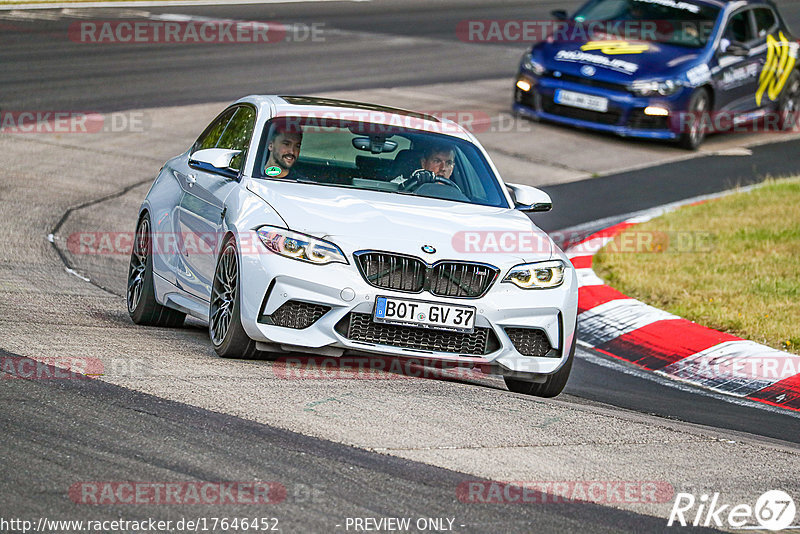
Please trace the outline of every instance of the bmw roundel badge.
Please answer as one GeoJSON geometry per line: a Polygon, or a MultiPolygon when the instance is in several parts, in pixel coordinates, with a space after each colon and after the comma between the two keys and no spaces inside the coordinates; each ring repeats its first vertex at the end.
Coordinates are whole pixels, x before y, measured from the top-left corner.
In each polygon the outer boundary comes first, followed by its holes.
{"type": "Polygon", "coordinates": [[[436,252],[436,250],[433,246],[429,245],[425,245],[421,247],[423,252],[430,254],[432,254],[436,252]]]}

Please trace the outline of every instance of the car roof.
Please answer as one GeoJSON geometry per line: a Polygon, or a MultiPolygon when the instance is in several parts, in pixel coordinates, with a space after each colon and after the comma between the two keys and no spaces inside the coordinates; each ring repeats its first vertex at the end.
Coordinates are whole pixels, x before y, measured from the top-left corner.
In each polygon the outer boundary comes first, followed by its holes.
{"type": "Polygon", "coordinates": [[[440,119],[430,114],[369,103],[320,97],[269,95],[250,95],[239,99],[237,103],[251,103],[262,111],[269,112],[270,116],[294,116],[322,118],[334,118],[339,117],[349,120],[415,129],[431,132],[441,133],[472,141],[473,137],[462,127],[456,123],[447,119],[440,119]]]}
{"type": "Polygon", "coordinates": [[[774,7],[772,0],[689,0],[690,2],[701,5],[713,6],[715,7],[722,8],[731,7],[736,8],[753,5],[767,5],[774,7]]]}
{"type": "Polygon", "coordinates": [[[691,0],[699,4],[703,4],[710,5],[722,8],[728,7],[730,6],[735,8],[753,5],[766,5],[773,6],[773,2],[769,0],[691,0]]]}

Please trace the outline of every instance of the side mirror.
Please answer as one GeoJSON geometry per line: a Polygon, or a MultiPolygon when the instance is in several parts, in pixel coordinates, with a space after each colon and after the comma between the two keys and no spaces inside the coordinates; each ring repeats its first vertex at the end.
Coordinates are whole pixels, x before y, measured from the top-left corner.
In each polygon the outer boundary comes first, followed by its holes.
{"type": "Polygon", "coordinates": [[[731,43],[728,47],[726,53],[735,56],[748,56],[751,50],[749,46],[739,43],[731,43]]]}
{"type": "Polygon", "coordinates": [[[530,186],[515,184],[506,184],[507,187],[515,202],[515,209],[525,212],[545,212],[552,210],[552,201],[549,195],[541,190],[530,186]]]}
{"type": "Polygon", "coordinates": [[[735,56],[746,56],[751,52],[751,48],[743,43],[732,41],[726,38],[722,38],[720,42],[720,46],[719,48],[722,53],[735,56]]]}
{"type": "Polygon", "coordinates": [[[243,151],[235,150],[214,148],[199,150],[190,155],[189,160],[189,164],[202,164],[209,165],[213,168],[223,170],[228,169],[233,158],[243,151]]]}
{"type": "Polygon", "coordinates": [[[551,14],[556,20],[565,21],[569,18],[567,10],[559,9],[551,11],[551,14]]]}

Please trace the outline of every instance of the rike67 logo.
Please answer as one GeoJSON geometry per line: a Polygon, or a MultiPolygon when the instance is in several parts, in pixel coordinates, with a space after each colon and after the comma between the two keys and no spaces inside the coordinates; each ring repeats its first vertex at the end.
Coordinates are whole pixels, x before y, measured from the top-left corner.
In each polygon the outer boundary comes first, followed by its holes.
{"type": "Polygon", "coordinates": [[[667,525],[714,527],[736,529],[764,529],[772,531],[778,531],[786,529],[799,529],[800,525],[795,524],[796,506],[791,496],[782,490],[770,490],[758,497],[754,506],[747,504],[724,504],[720,502],[719,493],[701,495],[698,499],[690,493],[677,493],[667,525]]]}

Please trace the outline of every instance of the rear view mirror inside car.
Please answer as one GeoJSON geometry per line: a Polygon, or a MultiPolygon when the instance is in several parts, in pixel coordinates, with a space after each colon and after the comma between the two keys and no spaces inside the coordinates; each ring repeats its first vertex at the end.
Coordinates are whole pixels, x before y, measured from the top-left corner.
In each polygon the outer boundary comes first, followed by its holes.
{"type": "Polygon", "coordinates": [[[359,137],[353,138],[352,143],[354,147],[359,150],[368,151],[375,154],[392,152],[396,150],[398,146],[396,142],[377,136],[373,136],[371,137],[359,137]]]}

